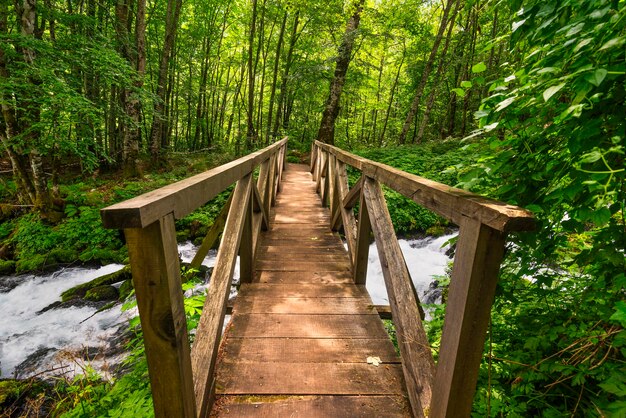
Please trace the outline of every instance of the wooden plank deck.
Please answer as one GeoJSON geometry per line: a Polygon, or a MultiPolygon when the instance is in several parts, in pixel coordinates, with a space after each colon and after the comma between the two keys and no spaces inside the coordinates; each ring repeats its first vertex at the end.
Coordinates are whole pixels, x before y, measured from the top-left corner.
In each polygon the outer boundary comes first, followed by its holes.
{"type": "Polygon", "coordinates": [[[256,259],[255,282],[242,285],[233,310],[233,316],[223,339],[217,367],[216,400],[211,416],[236,417],[406,417],[410,414],[400,361],[365,288],[354,284],[351,277],[348,255],[337,234],[331,233],[329,210],[322,207],[308,168],[301,165],[289,165],[284,174],[282,190],[278,196],[268,232],[263,232],[256,259]],[[378,366],[366,363],[369,356],[379,357],[383,363],[378,366]]]}

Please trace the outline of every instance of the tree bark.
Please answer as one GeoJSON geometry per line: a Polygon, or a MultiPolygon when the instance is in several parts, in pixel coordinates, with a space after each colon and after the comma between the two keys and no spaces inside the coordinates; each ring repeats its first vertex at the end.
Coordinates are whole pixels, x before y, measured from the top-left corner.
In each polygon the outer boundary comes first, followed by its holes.
{"type": "Polygon", "coordinates": [[[396,89],[398,84],[399,78],[406,54],[406,50],[407,49],[403,48],[402,58],[398,67],[391,90],[388,104],[382,129],[379,140],[379,146],[383,146],[386,131],[392,107],[396,89]]]}
{"type": "Polygon", "coordinates": [[[278,135],[280,123],[281,123],[283,108],[286,96],[287,87],[291,65],[293,60],[293,53],[298,38],[299,10],[295,14],[291,33],[290,40],[284,71],[282,76],[280,93],[277,104],[277,111],[273,131],[274,136],[278,135]]]}
{"type": "Polygon", "coordinates": [[[450,10],[455,0],[447,0],[436,37],[427,62],[423,71],[413,100],[411,106],[404,123],[399,138],[399,142],[403,145],[406,141],[406,137],[411,126],[416,116],[425,86],[432,69],[433,64],[446,27],[447,27],[448,17],[450,10]]]}
{"type": "Polygon", "coordinates": [[[457,14],[460,7],[460,0],[457,0],[455,7],[449,20],[450,20],[445,42],[441,53],[439,63],[436,72],[434,81],[428,99],[426,108],[423,115],[415,141],[416,143],[420,143],[422,141],[426,127],[428,123],[430,114],[433,108],[435,95],[438,89],[439,83],[446,59],[447,52],[452,36],[452,32],[457,14]]]}
{"type": "Polygon", "coordinates": [[[285,11],[281,25],[279,36],[277,43],[276,53],[275,58],[273,72],[273,77],[271,87],[269,103],[268,117],[266,137],[265,142],[267,146],[271,141],[272,133],[271,129],[272,125],[273,111],[279,66],[285,29],[288,15],[288,11],[285,11]]]}
{"type": "Polygon", "coordinates": [[[252,143],[256,141],[256,137],[257,135],[254,126],[254,89],[255,73],[253,63],[254,44],[256,24],[257,8],[257,0],[252,0],[252,14],[250,24],[247,67],[248,73],[248,92],[247,115],[247,124],[246,145],[248,150],[252,148],[252,143]]]}
{"type": "Polygon", "coordinates": [[[339,112],[339,103],[343,87],[345,82],[345,78],[351,58],[352,50],[360,21],[360,17],[364,2],[364,0],[358,0],[356,6],[355,10],[348,22],[339,49],[339,54],[336,65],[333,79],[330,86],[329,96],[327,98],[317,137],[318,140],[329,144],[334,144],[334,133],[335,121],[339,112]]]}
{"type": "Polygon", "coordinates": [[[168,0],[166,20],[165,37],[159,67],[156,94],[156,98],[154,104],[154,112],[153,121],[150,138],[150,150],[153,162],[154,163],[158,162],[161,147],[167,134],[166,114],[165,113],[169,64],[170,58],[174,47],[180,12],[182,5],[182,0],[168,0]]]}

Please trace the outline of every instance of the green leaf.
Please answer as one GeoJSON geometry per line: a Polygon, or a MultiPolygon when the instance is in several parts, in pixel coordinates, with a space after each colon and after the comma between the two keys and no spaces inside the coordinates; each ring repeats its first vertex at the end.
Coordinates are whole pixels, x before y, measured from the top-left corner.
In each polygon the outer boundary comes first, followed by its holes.
{"type": "Polygon", "coordinates": [[[614,314],[610,317],[611,320],[618,321],[624,327],[626,327],[626,302],[624,301],[619,301],[616,305],[616,310],[614,314]]]}
{"type": "Polygon", "coordinates": [[[469,81],[466,80],[461,82],[461,87],[466,88],[470,88],[472,87],[472,83],[473,82],[469,81]]]}
{"type": "Polygon", "coordinates": [[[514,32],[526,22],[526,19],[521,20],[516,22],[513,22],[512,27],[512,32],[514,32]]]}
{"type": "Polygon", "coordinates": [[[601,208],[601,209],[594,211],[591,215],[591,219],[593,223],[600,227],[604,225],[610,220],[611,216],[611,214],[608,208],[601,208]]]}
{"type": "Polygon", "coordinates": [[[625,43],[626,39],[625,37],[618,37],[610,40],[605,43],[600,49],[600,51],[622,45],[625,43]]]}
{"type": "Polygon", "coordinates": [[[517,97],[510,97],[497,104],[495,109],[496,111],[500,111],[504,109],[514,102],[516,98],[517,97]]]}
{"type": "Polygon", "coordinates": [[[586,78],[588,82],[596,86],[596,87],[600,85],[602,83],[606,76],[608,72],[606,69],[596,69],[593,74],[591,74],[586,78]]]}
{"type": "Polygon", "coordinates": [[[473,66],[472,67],[472,73],[479,73],[483,72],[487,70],[487,66],[483,63],[485,62],[481,62],[479,63],[478,63],[473,66]]]}
{"type": "Polygon", "coordinates": [[[597,150],[595,150],[582,156],[581,160],[580,158],[580,163],[592,163],[597,161],[601,159],[603,155],[597,150]]]}
{"type": "Polygon", "coordinates": [[[555,94],[562,89],[565,85],[565,83],[561,83],[561,84],[554,86],[552,86],[547,89],[543,92],[543,97],[546,102],[555,94]]]}
{"type": "Polygon", "coordinates": [[[457,96],[462,98],[463,97],[465,96],[465,90],[464,90],[461,88],[454,88],[450,91],[453,92],[458,95],[457,96]]]}

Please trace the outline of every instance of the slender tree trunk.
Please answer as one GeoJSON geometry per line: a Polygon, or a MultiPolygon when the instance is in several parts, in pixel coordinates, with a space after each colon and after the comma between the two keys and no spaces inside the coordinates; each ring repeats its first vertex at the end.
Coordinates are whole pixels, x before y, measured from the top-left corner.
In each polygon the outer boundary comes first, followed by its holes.
{"type": "Polygon", "coordinates": [[[428,123],[430,114],[433,108],[435,95],[438,89],[439,83],[446,60],[447,51],[452,37],[452,32],[457,14],[460,7],[460,0],[457,0],[455,7],[450,18],[450,22],[446,36],[446,40],[442,49],[439,62],[429,96],[426,108],[422,117],[418,133],[415,140],[416,144],[422,141],[425,130],[428,123]]]}
{"type": "Polygon", "coordinates": [[[156,98],[154,104],[154,112],[153,121],[150,138],[150,151],[154,163],[158,161],[161,147],[164,142],[164,136],[167,132],[166,116],[165,109],[167,102],[167,88],[169,64],[174,47],[180,12],[182,5],[182,0],[168,0],[165,33],[165,37],[159,67],[156,94],[156,98]]]}
{"type": "Polygon", "coordinates": [[[408,132],[416,116],[424,89],[429,76],[432,70],[432,67],[448,21],[448,16],[451,8],[455,0],[447,0],[436,37],[427,62],[423,71],[413,100],[411,106],[404,123],[399,137],[399,141],[401,144],[405,143],[408,132]]]}
{"type": "Polygon", "coordinates": [[[334,76],[330,86],[329,96],[326,101],[317,137],[318,140],[325,143],[334,144],[334,129],[335,121],[339,111],[339,103],[346,75],[351,58],[352,50],[360,21],[360,17],[364,2],[364,0],[358,0],[355,10],[348,22],[346,28],[339,50],[339,54],[336,65],[334,76]]]}
{"type": "Polygon", "coordinates": [[[406,54],[406,50],[404,47],[403,50],[402,57],[396,73],[392,87],[383,125],[380,136],[379,141],[379,146],[383,146],[385,135],[393,104],[395,92],[396,91],[402,67],[403,66],[406,54]]]}
{"type": "Polygon", "coordinates": [[[252,143],[256,141],[256,137],[257,135],[254,126],[254,89],[255,73],[253,63],[254,44],[256,27],[257,5],[257,0],[252,0],[252,14],[250,24],[247,67],[248,73],[248,92],[247,115],[247,123],[246,146],[248,150],[252,148],[252,143]]]}
{"type": "Polygon", "coordinates": [[[277,112],[274,124],[273,131],[274,136],[278,135],[279,131],[279,127],[282,121],[283,109],[287,92],[287,87],[291,65],[293,60],[293,52],[299,36],[298,32],[299,16],[299,9],[295,14],[291,33],[290,40],[284,71],[282,77],[280,92],[277,104],[277,112]]]}
{"type": "Polygon", "coordinates": [[[279,36],[277,43],[276,53],[274,63],[272,83],[270,93],[268,116],[266,138],[265,142],[267,146],[271,141],[272,133],[271,129],[272,125],[273,111],[275,96],[278,72],[279,70],[280,57],[281,53],[284,35],[288,15],[288,11],[285,11],[281,25],[279,36]]]}
{"type": "MultiPolygon", "coordinates": [[[[473,14],[470,44],[470,49],[469,56],[467,61],[466,70],[466,78],[469,78],[470,74],[470,68],[471,68],[474,56],[476,43],[477,31],[478,11],[476,10],[473,14]]],[[[463,107],[462,121],[461,132],[461,136],[465,136],[467,131],[468,119],[468,113],[471,101],[471,97],[474,90],[471,87],[466,93],[464,98],[463,107]]]]}

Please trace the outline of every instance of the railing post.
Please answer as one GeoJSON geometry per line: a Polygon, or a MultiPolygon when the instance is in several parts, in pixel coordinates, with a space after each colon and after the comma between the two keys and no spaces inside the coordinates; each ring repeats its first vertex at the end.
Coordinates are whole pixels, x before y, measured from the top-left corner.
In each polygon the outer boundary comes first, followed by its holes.
{"type": "Polygon", "coordinates": [[[358,222],[357,225],[356,250],[354,255],[353,266],[353,275],[355,284],[360,285],[364,285],[366,282],[368,260],[370,241],[370,236],[372,232],[370,218],[362,188],[361,190],[360,197],[358,222]]]}
{"type": "Polygon", "coordinates": [[[505,233],[495,230],[474,219],[466,218],[461,222],[449,291],[439,359],[433,389],[433,397],[430,418],[470,416],[485,338],[496,287],[500,265],[504,253],[505,233]]]}
{"type": "Polygon", "coordinates": [[[196,413],[189,343],[183,301],[178,254],[174,221],[174,217],[171,213],[142,229],[138,228],[130,228],[125,230],[136,297],[142,327],[155,413],[156,417],[195,417],[196,413]]]}
{"type": "Polygon", "coordinates": [[[254,258],[253,221],[253,199],[255,198],[253,189],[254,185],[251,185],[250,190],[249,202],[245,210],[241,242],[239,247],[240,267],[240,283],[251,283],[253,279],[254,269],[254,258]]]}
{"type": "Polygon", "coordinates": [[[377,181],[370,178],[364,178],[361,205],[366,205],[370,217],[388,295],[397,337],[398,345],[401,355],[403,372],[410,402],[414,417],[422,417],[428,414],[432,396],[432,383],[434,371],[434,362],[427,337],[420,318],[419,301],[416,294],[400,247],[396,236],[381,186],[377,181]]]}

